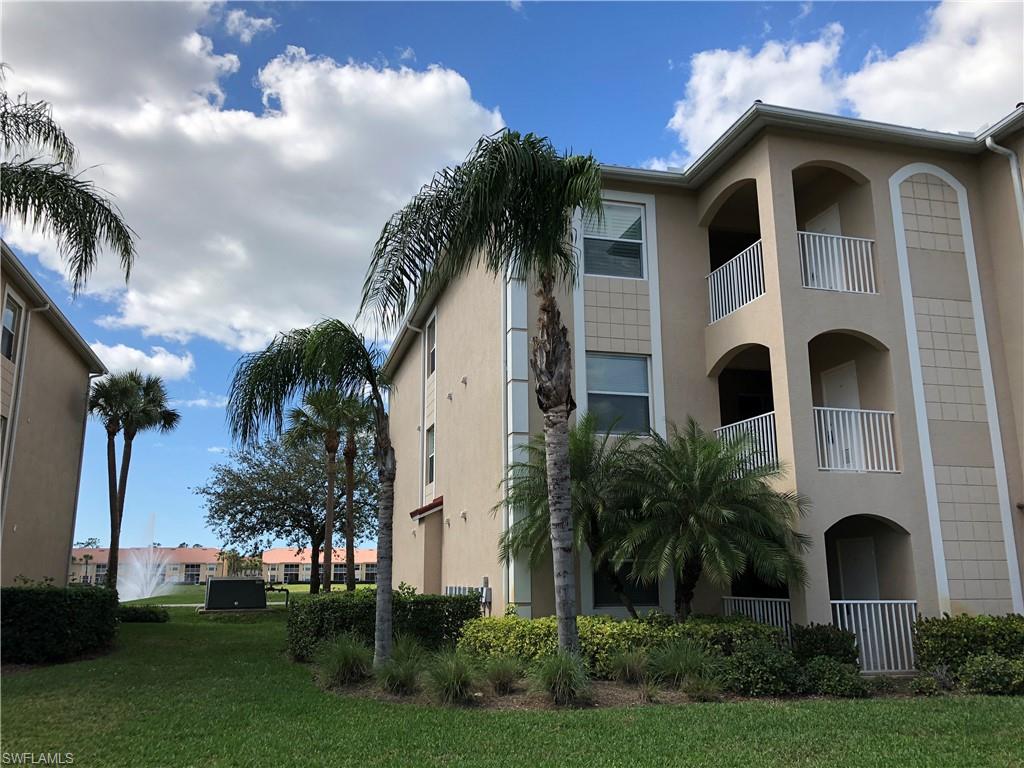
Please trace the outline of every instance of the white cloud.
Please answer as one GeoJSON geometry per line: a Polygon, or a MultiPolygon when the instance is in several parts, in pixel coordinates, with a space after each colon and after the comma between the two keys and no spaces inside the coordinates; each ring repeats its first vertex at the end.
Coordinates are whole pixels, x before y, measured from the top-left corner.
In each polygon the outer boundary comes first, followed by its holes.
{"type": "Polygon", "coordinates": [[[799,9],[797,16],[793,19],[793,23],[798,22],[810,15],[813,10],[813,3],[809,1],[804,2],[800,2],[799,9]]]}
{"type": "MultiPolygon", "coordinates": [[[[1024,6],[1019,3],[969,3],[945,2],[926,13],[926,23],[919,40],[890,56],[874,49],[855,72],[842,72],[838,66],[845,30],[836,22],[823,27],[814,39],[804,42],[769,40],[756,52],[747,48],[702,51],[690,58],[691,73],[683,95],[667,126],[679,136],[681,148],[667,158],[653,158],[647,162],[652,167],[683,164],[696,158],[757,99],[773,104],[833,113],[847,113],[866,118],[944,131],[973,130],[1010,112],[1024,91],[1024,6]]],[[[796,21],[810,13],[811,4],[804,4],[796,21]]]]}
{"type": "Polygon", "coordinates": [[[207,448],[207,452],[214,454],[223,454],[227,453],[227,448],[223,446],[211,446],[207,448]]]}
{"type": "MultiPolygon", "coordinates": [[[[422,70],[374,67],[354,61],[340,63],[291,46],[263,66],[254,83],[267,108],[259,112],[223,107],[223,79],[238,69],[238,58],[220,55],[195,31],[211,20],[207,9],[185,3],[45,4],[16,3],[5,9],[5,58],[12,66],[7,87],[53,101],[56,116],[78,145],[88,176],[110,191],[139,237],[139,254],[128,291],[112,257],[103,258],[88,287],[113,303],[105,327],[128,327],[180,342],[199,335],[243,351],[261,348],[274,333],[330,316],[353,318],[370,250],[383,223],[441,166],[460,161],[479,136],[502,127],[501,113],[474,102],[468,82],[457,72],[437,65],[422,70]]],[[[54,246],[13,227],[7,232],[13,244],[38,253],[46,267],[61,267],[54,246]]]]}
{"type": "Polygon", "coordinates": [[[174,401],[175,406],[180,406],[194,408],[223,408],[227,405],[228,399],[225,395],[213,395],[204,393],[202,396],[196,398],[174,401]]]}
{"type": "Polygon", "coordinates": [[[155,374],[166,380],[174,380],[186,378],[195,367],[193,355],[187,351],[181,355],[176,355],[159,346],[152,347],[149,354],[139,349],[122,344],[108,345],[97,341],[90,345],[92,349],[112,372],[120,372],[130,370],[138,370],[144,374],[155,374]]]}
{"type": "Polygon", "coordinates": [[[398,57],[400,61],[416,61],[416,51],[410,46],[397,49],[398,57]]]}
{"type": "Polygon", "coordinates": [[[225,18],[225,28],[228,34],[238,37],[243,44],[249,44],[256,35],[262,32],[271,32],[276,28],[276,24],[272,18],[259,18],[249,16],[245,10],[237,9],[228,12],[225,18]]]}

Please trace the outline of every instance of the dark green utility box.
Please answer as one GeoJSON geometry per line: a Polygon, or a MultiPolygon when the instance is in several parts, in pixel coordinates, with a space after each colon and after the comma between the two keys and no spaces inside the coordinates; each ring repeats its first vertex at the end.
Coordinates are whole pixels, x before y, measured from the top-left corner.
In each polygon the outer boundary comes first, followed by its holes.
{"type": "Polygon", "coordinates": [[[264,579],[258,578],[211,577],[206,582],[205,610],[238,610],[267,609],[264,579]]]}

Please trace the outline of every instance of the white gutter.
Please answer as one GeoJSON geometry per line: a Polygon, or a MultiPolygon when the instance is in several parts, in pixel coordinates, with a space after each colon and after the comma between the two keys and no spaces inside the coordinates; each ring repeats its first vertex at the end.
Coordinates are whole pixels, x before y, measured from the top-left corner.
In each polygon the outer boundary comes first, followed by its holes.
{"type": "Polygon", "coordinates": [[[1009,163],[1021,235],[1024,241],[1024,187],[1022,187],[1022,180],[1020,160],[1016,153],[1011,149],[999,145],[989,136],[985,141],[987,148],[996,153],[1007,157],[1009,163]]]}

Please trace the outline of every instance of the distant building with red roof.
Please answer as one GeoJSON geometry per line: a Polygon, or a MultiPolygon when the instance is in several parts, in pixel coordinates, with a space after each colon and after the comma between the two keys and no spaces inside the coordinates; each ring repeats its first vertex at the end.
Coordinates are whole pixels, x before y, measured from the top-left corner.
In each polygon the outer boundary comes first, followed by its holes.
{"type": "MultiPolygon", "coordinates": [[[[262,555],[264,579],[269,583],[306,583],[310,581],[312,570],[311,550],[307,548],[299,549],[286,547],[267,549],[262,555]]],[[[357,582],[368,583],[376,583],[377,555],[376,549],[356,548],[355,553],[355,574],[357,582]]],[[[332,582],[337,584],[345,581],[346,575],[345,548],[335,548],[333,552],[332,565],[332,582]]],[[[320,569],[322,574],[323,566],[321,553],[320,569]]]]}

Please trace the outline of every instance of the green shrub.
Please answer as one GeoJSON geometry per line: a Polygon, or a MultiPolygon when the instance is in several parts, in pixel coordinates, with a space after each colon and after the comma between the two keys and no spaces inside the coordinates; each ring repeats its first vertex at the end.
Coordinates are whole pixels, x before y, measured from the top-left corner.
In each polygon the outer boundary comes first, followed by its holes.
{"type": "Polygon", "coordinates": [[[589,693],[589,678],[585,661],[577,654],[558,651],[554,654],[543,658],[536,662],[532,675],[532,681],[536,690],[549,696],[557,706],[571,706],[585,701],[589,693]]]}
{"type": "Polygon", "coordinates": [[[864,698],[870,695],[869,685],[860,674],[858,668],[852,664],[843,663],[830,656],[817,656],[809,661],[804,668],[804,682],[802,686],[804,692],[819,695],[846,698],[864,698]]]}
{"type": "Polygon", "coordinates": [[[843,664],[858,664],[858,646],[853,632],[830,625],[813,623],[809,625],[793,625],[791,635],[791,648],[798,663],[806,664],[816,657],[829,657],[843,664]]]}
{"type": "Polygon", "coordinates": [[[322,643],[316,654],[317,675],[321,683],[328,687],[344,686],[359,682],[368,677],[372,668],[373,651],[366,645],[350,635],[342,635],[322,643]]]}
{"type": "Polygon", "coordinates": [[[164,608],[158,606],[142,605],[120,605],[118,609],[118,618],[121,623],[163,623],[169,621],[170,617],[169,612],[164,608]]]}
{"type": "Polygon", "coordinates": [[[505,656],[499,656],[486,661],[484,667],[484,675],[496,695],[505,695],[511,692],[522,675],[522,666],[517,659],[505,656]]]}
{"type": "Polygon", "coordinates": [[[998,654],[987,652],[969,657],[960,670],[961,684],[968,690],[972,692],[993,695],[1015,695],[1024,694],[1024,658],[1009,659],[998,654]]]}
{"type": "Polygon", "coordinates": [[[791,651],[773,642],[759,641],[745,644],[729,656],[723,658],[717,666],[723,686],[726,690],[739,695],[758,697],[765,696],[782,696],[794,693],[800,688],[801,673],[791,651]]]}
{"type": "Polygon", "coordinates": [[[915,676],[912,680],[910,686],[912,693],[919,696],[933,696],[941,694],[942,690],[938,682],[934,676],[930,674],[925,673],[915,676]]]}
{"type": "Polygon", "coordinates": [[[609,664],[612,679],[622,682],[636,684],[642,682],[646,676],[647,662],[647,652],[641,648],[616,652],[610,657],[609,664]]]}
{"type": "Polygon", "coordinates": [[[55,587],[51,586],[19,586],[0,589],[0,635],[2,639],[0,653],[3,663],[21,663],[28,664],[65,661],[106,650],[112,646],[117,631],[118,601],[116,590],[84,586],[55,587]]]}
{"type": "Polygon", "coordinates": [[[885,675],[875,675],[864,678],[871,695],[884,695],[894,693],[902,687],[900,681],[893,677],[885,675]]]}
{"type": "Polygon", "coordinates": [[[703,676],[708,670],[708,651],[691,639],[683,637],[673,639],[651,650],[649,654],[648,664],[652,677],[661,684],[676,688],[682,687],[689,679],[703,676]]]}
{"type": "MultiPolygon", "coordinates": [[[[357,590],[353,592],[332,592],[292,601],[288,614],[287,629],[287,643],[289,652],[294,659],[301,661],[310,660],[320,642],[344,634],[349,634],[367,643],[373,642],[376,608],[375,590],[357,590]]],[[[396,634],[406,634],[416,638],[425,646],[432,649],[453,645],[459,637],[464,624],[480,615],[479,597],[474,594],[457,596],[417,595],[406,590],[395,592],[393,620],[396,634]]]]}
{"type": "Polygon", "coordinates": [[[408,661],[420,666],[422,666],[426,659],[428,654],[426,650],[416,637],[406,634],[399,634],[394,639],[392,649],[391,658],[400,661],[408,661]]]}
{"type": "Polygon", "coordinates": [[[709,702],[722,700],[722,686],[717,676],[709,671],[686,679],[682,685],[682,689],[689,699],[699,702],[709,702]]]}
{"type": "Polygon", "coordinates": [[[473,686],[477,676],[471,659],[462,651],[451,649],[438,652],[427,669],[427,675],[431,688],[441,701],[446,704],[465,703],[471,699],[473,686]]]}
{"type": "Polygon", "coordinates": [[[1024,658],[1024,616],[1016,614],[1001,616],[971,616],[963,614],[952,617],[920,619],[915,623],[915,648],[916,662],[919,669],[930,670],[943,664],[954,670],[959,670],[970,656],[990,652],[1009,658],[1024,658]]]}
{"type": "MultiPolygon", "coordinates": [[[[652,620],[618,620],[605,616],[581,616],[577,619],[582,655],[595,676],[610,679],[614,673],[612,658],[623,652],[640,649],[651,649],[677,638],[688,638],[706,650],[729,654],[736,648],[752,642],[768,642],[781,643],[782,633],[776,628],[756,623],[742,617],[716,618],[691,618],[685,622],[664,624],[659,617],[652,620]]],[[[513,656],[529,663],[553,654],[557,651],[557,628],[555,618],[525,619],[513,617],[487,617],[469,621],[463,627],[458,646],[477,657],[513,656]]]]}
{"type": "Polygon", "coordinates": [[[391,658],[374,668],[374,674],[381,688],[387,692],[399,695],[411,695],[419,690],[419,680],[421,668],[418,660],[408,659],[399,659],[391,658]]]}

